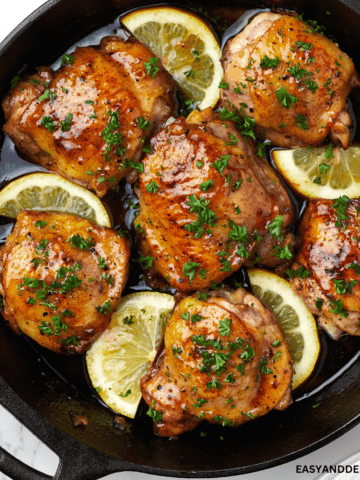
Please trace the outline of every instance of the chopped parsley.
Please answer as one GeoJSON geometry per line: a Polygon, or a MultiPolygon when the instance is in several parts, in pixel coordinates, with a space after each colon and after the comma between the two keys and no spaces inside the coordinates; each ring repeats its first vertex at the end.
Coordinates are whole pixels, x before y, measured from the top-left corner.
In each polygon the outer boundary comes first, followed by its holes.
{"type": "Polygon", "coordinates": [[[222,176],[224,176],[223,173],[224,169],[226,168],[228,164],[230,159],[230,155],[226,155],[225,157],[224,155],[214,161],[216,162],[210,165],[215,168],[222,176]]]}
{"type": "Polygon", "coordinates": [[[224,107],[217,110],[220,115],[221,120],[230,120],[235,122],[237,126],[240,131],[244,136],[248,136],[256,140],[255,133],[254,135],[255,120],[242,112],[243,106],[246,104],[242,104],[242,108],[239,112],[237,109],[236,113],[233,112],[224,107]]]}
{"type": "Polygon", "coordinates": [[[21,79],[19,76],[15,76],[11,81],[11,89],[13,89],[17,86],[21,79]]]}
{"type": "Polygon", "coordinates": [[[138,121],[139,128],[145,130],[149,129],[151,125],[150,122],[143,117],[141,117],[137,119],[138,121]]]}
{"type": "Polygon", "coordinates": [[[157,193],[157,192],[160,188],[160,187],[157,183],[152,180],[146,187],[146,191],[153,194],[157,193]]]}
{"type": "Polygon", "coordinates": [[[223,387],[223,386],[217,379],[213,378],[211,381],[206,383],[206,386],[211,392],[213,388],[215,388],[220,391],[223,387]]]}
{"type": "Polygon", "coordinates": [[[271,145],[271,141],[269,140],[264,141],[266,142],[259,143],[257,147],[258,147],[257,152],[257,156],[262,157],[265,155],[265,147],[271,145]]]}
{"type": "Polygon", "coordinates": [[[258,367],[261,372],[261,373],[265,374],[269,374],[273,373],[273,370],[267,367],[266,365],[268,365],[268,361],[266,357],[264,355],[261,360],[258,367]]]}
{"type": "Polygon", "coordinates": [[[196,75],[196,72],[193,70],[192,69],[185,71],[184,74],[186,77],[186,78],[190,78],[195,79],[196,75]]]}
{"type": "Polygon", "coordinates": [[[293,96],[289,93],[287,91],[284,86],[283,86],[276,90],[276,93],[279,103],[287,109],[291,109],[289,108],[300,100],[297,97],[293,96]]]}
{"type": "Polygon", "coordinates": [[[52,133],[52,132],[55,128],[55,124],[52,118],[47,116],[43,116],[45,117],[42,117],[41,124],[42,125],[50,132],[48,133],[52,133]]]}
{"type": "Polygon", "coordinates": [[[137,172],[141,173],[144,172],[144,166],[142,163],[138,162],[134,162],[133,160],[129,159],[125,159],[123,163],[122,163],[120,167],[123,171],[126,168],[134,168],[137,172]]]}
{"type": "Polygon", "coordinates": [[[325,153],[325,158],[329,159],[333,159],[334,157],[332,149],[332,143],[329,143],[326,148],[325,153]]]}
{"type": "Polygon", "coordinates": [[[96,307],[95,307],[97,311],[101,314],[106,314],[107,312],[111,312],[111,310],[110,299],[103,304],[103,305],[96,307]]]}
{"type": "Polygon", "coordinates": [[[266,69],[268,68],[275,69],[281,62],[278,56],[277,55],[274,59],[270,59],[266,54],[262,59],[260,63],[261,70],[262,69],[266,69]]]}
{"type": "Polygon", "coordinates": [[[292,270],[288,269],[286,270],[286,274],[292,279],[294,279],[296,277],[300,277],[298,278],[304,279],[311,274],[311,272],[307,270],[302,266],[300,266],[297,270],[291,269],[292,270]]]}
{"type": "Polygon", "coordinates": [[[214,212],[206,206],[211,202],[202,197],[198,198],[194,195],[187,196],[189,200],[186,204],[190,206],[190,213],[197,213],[198,220],[189,224],[185,225],[185,229],[191,232],[195,233],[195,238],[200,238],[205,231],[203,225],[203,224],[207,224],[214,228],[217,218],[214,212]]]}
{"type": "Polygon", "coordinates": [[[311,43],[307,43],[302,41],[298,41],[294,43],[294,45],[295,47],[300,48],[301,51],[304,52],[313,48],[313,45],[311,43]]]}
{"type": "Polygon", "coordinates": [[[126,316],[123,320],[124,325],[131,325],[135,323],[135,321],[133,319],[134,316],[132,315],[129,316],[131,317],[126,316]]]}
{"type": "Polygon", "coordinates": [[[144,62],[145,70],[147,75],[151,75],[153,79],[154,78],[159,70],[159,68],[157,65],[159,61],[159,58],[150,57],[149,60],[149,62],[144,62]]]}
{"type": "Polygon", "coordinates": [[[342,301],[341,299],[336,301],[330,300],[330,303],[332,307],[331,312],[336,314],[340,314],[340,316],[341,318],[346,317],[348,317],[348,313],[343,307],[342,301]]]}
{"type": "Polygon", "coordinates": [[[326,174],[330,168],[330,166],[326,164],[319,164],[319,170],[321,174],[326,174]]]}
{"type": "Polygon", "coordinates": [[[308,122],[307,118],[303,115],[301,114],[297,114],[296,117],[296,125],[300,127],[301,129],[306,130],[308,129],[308,122]]]}
{"type": "Polygon", "coordinates": [[[68,65],[71,67],[75,60],[75,57],[71,55],[67,54],[63,54],[60,66],[61,67],[68,65]]]}
{"type": "Polygon", "coordinates": [[[270,233],[275,239],[281,237],[281,229],[283,221],[283,216],[281,215],[276,216],[273,221],[265,227],[265,228],[269,230],[270,233]]]}
{"type": "Polygon", "coordinates": [[[214,183],[213,180],[208,180],[204,182],[199,185],[200,189],[205,192],[210,188],[212,187],[214,183]]]}
{"type": "Polygon", "coordinates": [[[230,326],[233,320],[226,318],[224,320],[220,320],[218,330],[220,335],[222,336],[226,336],[230,335],[230,326]]]}
{"type": "Polygon", "coordinates": [[[291,259],[293,256],[289,248],[289,244],[288,244],[283,248],[279,247],[281,246],[276,246],[274,250],[277,252],[276,255],[277,256],[281,259],[291,259]]]}
{"type": "Polygon", "coordinates": [[[355,269],[355,274],[358,275],[360,274],[360,266],[355,263],[352,263],[352,264],[347,267],[347,268],[354,269],[355,269]]]}
{"type": "Polygon", "coordinates": [[[317,298],[315,305],[318,310],[321,310],[323,305],[323,301],[319,298],[317,298]]]}
{"type": "Polygon", "coordinates": [[[124,398],[129,396],[131,393],[131,389],[128,389],[125,394],[120,393],[119,395],[124,398]]]}
{"type": "Polygon", "coordinates": [[[155,423],[160,422],[162,419],[162,411],[158,411],[154,410],[155,402],[153,399],[151,406],[150,405],[148,412],[147,410],[147,415],[151,417],[155,423]]]}
{"type": "Polygon", "coordinates": [[[341,224],[342,220],[347,220],[349,217],[345,213],[346,210],[348,205],[349,199],[347,196],[343,195],[335,200],[333,204],[333,208],[336,212],[337,219],[336,224],[335,222],[336,227],[341,227],[341,224]]]}
{"type": "Polygon", "coordinates": [[[235,420],[231,421],[230,420],[225,418],[222,416],[216,415],[218,416],[214,416],[213,419],[214,421],[222,424],[222,426],[234,426],[235,424],[235,420]]]}
{"type": "Polygon", "coordinates": [[[123,136],[117,130],[120,126],[119,119],[118,121],[119,111],[112,112],[109,109],[106,114],[110,116],[108,124],[100,134],[103,138],[106,143],[106,147],[104,157],[104,162],[111,161],[111,146],[114,146],[118,156],[123,156],[127,149],[123,146],[120,145],[123,144],[123,136]]]}
{"type": "Polygon", "coordinates": [[[72,112],[71,114],[70,112],[65,119],[65,120],[61,122],[61,130],[64,132],[66,132],[70,130],[71,124],[71,120],[73,116],[72,112]]]}
{"type": "Polygon", "coordinates": [[[92,238],[90,235],[87,240],[83,236],[79,237],[81,235],[77,234],[70,237],[66,240],[66,244],[67,243],[71,242],[72,247],[75,248],[82,250],[87,250],[96,245],[96,242],[92,242],[92,238]]]}
{"type": "Polygon", "coordinates": [[[141,255],[137,261],[140,265],[143,270],[145,270],[151,267],[154,259],[154,257],[150,256],[149,257],[142,255],[141,255]]]}
{"type": "Polygon", "coordinates": [[[184,277],[189,277],[189,282],[191,283],[193,280],[195,276],[196,270],[196,268],[200,266],[200,263],[193,262],[189,261],[191,262],[186,262],[183,267],[183,273],[184,277]]]}
{"type": "Polygon", "coordinates": [[[46,89],[42,95],[38,98],[38,101],[41,102],[45,100],[50,98],[50,101],[52,104],[57,97],[57,94],[51,90],[50,89],[46,89]]]}
{"type": "Polygon", "coordinates": [[[35,227],[44,228],[47,224],[47,222],[45,221],[39,221],[35,223],[35,227]]]}
{"type": "Polygon", "coordinates": [[[336,292],[341,295],[343,295],[350,291],[351,294],[352,288],[352,287],[356,285],[359,282],[356,280],[352,280],[348,283],[347,284],[345,280],[333,279],[333,282],[335,286],[336,292]]]}

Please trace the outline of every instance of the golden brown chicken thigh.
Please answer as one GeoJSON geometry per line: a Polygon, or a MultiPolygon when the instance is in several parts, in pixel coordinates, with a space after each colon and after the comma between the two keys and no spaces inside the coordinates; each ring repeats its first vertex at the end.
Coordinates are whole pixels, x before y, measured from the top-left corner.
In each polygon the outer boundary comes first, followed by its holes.
{"type": "Polygon", "coordinates": [[[141,380],[141,388],[144,399],[155,412],[154,416],[157,421],[154,425],[155,432],[163,436],[177,435],[192,430],[204,420],[214,423],[236,427],[250,420],[268,413],[272,408],[283,410],[290,404],[291,384],[293,370],[289,351],[282,332],[271,312],[262,305],[260,301],[242,288],[231,293],[220,291],[207,298],[199,300],[196,296],[183,299],[175,308],[168,322],[165,334],[165,348],[150,371],[141,380]]]}
{"type": "Polygon", "coordinates": [[[64,66],[54,73],[48,68],[41,68],[38,74],[25,78],[10,92],[3,102],[3,107],[7,121],[4,128],[17,147],[36,163],[96,192],[99,197],[103,195],[131,171],[131,166],[141,158],[144,140],[149,138],[172,113],[175,107],[174,94],[174,82],[150,50],[132,37],[122,40],[119,36],[104,37],[98,49],[91,47],[78,47],[73,54],[63,56],[64,66]]]}
{"type": "Polygon", "coordinates": [[[223,54],[224,81],[229,87],[221,90],[221,105],[231,110],[240,110],[256,120],[258,135],[265,136],[278,146],[291,147],[308,145],[317,146],[321,145],[328,134],[333,142],[345,148],[349,147],[351,119],[345,107],[347,97],[353,88],[360,85],[359,79],[352,61],[337,45],[296,17],[267,12],[257,15],[244,30],[226,44],[223,54]]]}
{"type": "Polygon", "coordinates": [[[348,200],[345,196],[335,200],[311,199],[303,215],[300,227],[302,245],[290,272],[292,288],[304,301],[312,313],[318,316],[319,323],[334,338],[339,338],[343,332],[353,335],[360,335],[360,250],[359,246],[360,232],[360,199],[348,200]]]}
{"type": "Polygon", "coordinates": [[[0,252],[0,292],[3,296],[4,308],[2,314],[15,332],[26,334],[42,346],[61,353],[82,353],[108,325],[112,314],[120,300],[127,279],[130,254],[129,241],[109,228],[96,225],[89,221],[73,215],[30,211],[24,210],[19,216],[13,231],[0,252]]]}
{"type": "Polygon", "coordinates": [[[210,109],[200,112],[195,112],[185,121],[182,117],[159,132],[151,141],[154,153],[147,155],[143,163],[144,171],[140,176],[140,214],[134,221],[140,245],[142,266],[151,266],[147,271],[150,277],[156,275],[165,278],[172,287],[184,292],[207,288],[214,282],[218,283],[240,268],[245,260],[257,259],[260,263],[274,267],[287,261],[292,257],[293,239],[286,229],[294,219],[294,209],[286,192],[275,172],[268,163],[254,153],[254,145],[252,141],[241,136],[232,121],[224,121],[210,109]]]}

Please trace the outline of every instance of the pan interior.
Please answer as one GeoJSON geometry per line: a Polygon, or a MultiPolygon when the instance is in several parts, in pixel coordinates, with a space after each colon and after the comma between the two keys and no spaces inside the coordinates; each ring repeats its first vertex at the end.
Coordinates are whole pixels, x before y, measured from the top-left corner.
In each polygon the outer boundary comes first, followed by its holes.
{"type": "MultiPolygon", "coordinates": [[[[203,424],[193,432],[171,439],[159,438],[152,433],[151,420],[145,414],[147,407],[142,403],[137,417],[126,432],[114,426],[114,413],[98,402],[86,376],[83,358],[65,357],[46,351],[24,337],[15,335],[0,318],[0,374],[8,384],[23,400],[52,424],[82,442],[108,454],[146,467],[164,469],[189,475],[219,476],[229,470],[244,473],[278,464],[304,454],[330,441],[352,423],[354,426],[360,413],[358,398],[360,366],[357,360],[360,339],[345,339],[337,343],[323,339],[323,354],[314,382],[296,394],[297,401],[284,412],[273,412],[236,430],[203,424]],[[73,428],[72,416],[86,415],[89,423],[86,428],[73,428]],[[334,378],[343,367],[343,373],[334,378]]],[[[50,2],[52,6],[40,14],[33,14],[33,21],[29,21],[4,43],[0,52],[0,88],[2,97],[6,94],[12,77],[25,71],[34,71],[37,66],[52,64],[69,48],[87,37],[86,44],[96,44],[102,36],[113,33],[118,26],[117,19],[119,14],[136,7],[147,5],[144,1],[63,0],[50,2]]],[[[358,57],[357,48],[360,17],[339,2],[331,0],[324,5],[322,1],[293,0],[281,2],[281,7],[295,10],[324,24],[341,46],[357,63],[358,57]]],[[[215,21],[215,28],[220,36],[226,23],[230,25],[249,9],[279,6],[279,2],[229,2],[223,7],[213,0],[196,4],[215,21]]],[[[0,180],[2,184],[21,174],[41,169],[26,162],[15,150],[11,142],[1,134],[0,180]]],[[[360,93],[356,92],[351,98],[355,116],[360,119],[360,93]]],[[[133,292],[131,287],[138,283],[138,272],[135,271],[124,294],[133,292]]],[[[0,234],[4,239],[8,230],[1,226],[0,234]]],[[[181,6],[191,8],[194,4],[184,1],[181,6]]],[[[112,198],[107,198],[111,208],[112,198]]]]}

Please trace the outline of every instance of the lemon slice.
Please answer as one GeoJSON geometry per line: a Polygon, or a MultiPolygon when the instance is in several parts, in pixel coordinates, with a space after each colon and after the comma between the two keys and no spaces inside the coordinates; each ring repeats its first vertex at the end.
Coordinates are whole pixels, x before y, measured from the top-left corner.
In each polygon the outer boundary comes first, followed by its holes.
{"type": "Polygon", "coordinates": [[[0,193],[0,214],[12,218],[16,218],[23,209],[42,211],[51,211],[75,214],[92,221],[103,226],[111,227],[111,220],[105,207],[99,199],[91,192],[85,188],[77,185],[55,174],[41,173],[34,173],[18,178],[7,185],[0,193]]]}
{"type": "Polygon", "coordinates": [[[320,351],[320,345],[317,330],[316,321],[301,299],[294,293],[289,283],[273,273],[260,269],[250,269],[248,272],[253,292],[272,312],[276,318],[283,332],[288,345],[294,368],[294,373],[292,383],[292,388],[294,389],[304,382],[311,374],[315,367],[320,351]]]}
{"type": "Polygon", "coordinates": [[[164,6],[135,10],[125,15],[121,20],[137,39],[148,46],[161,61],[166,70],[173,76],[175,81],[185,97],[198,103],[198,107],[202,109],[215,106],[219,98],[219,84],[224,74],[220,63],[221,51],[219,44],[211,28],[207,23],[192,13],[173,7],[164,6]]]}
{"type": "Polygon", "coordinates": [[[345,195],[349,198],[355,198],[360,196],[360,146],[352,146],[345,150],[338,148],[325,147],[311,149],[307,148],[301,148],[289,150],[272,150],[272,157],[277,168],[293,189],[306,197],[332,199],[345,195]]]}
{"type": "Polygon", "coordinates": [[[138,292],[124,297],[112,317],[109,327],[91,347],[86,356],[86,362],[88,371],[92,384],[104,402],[116,412],[134,419],[141,398],[140,379],[149,369],[159,349],[163,337],[164,325],[168,315],[174,307],[175,301],[171,295],[154,292],[138,292]]]}

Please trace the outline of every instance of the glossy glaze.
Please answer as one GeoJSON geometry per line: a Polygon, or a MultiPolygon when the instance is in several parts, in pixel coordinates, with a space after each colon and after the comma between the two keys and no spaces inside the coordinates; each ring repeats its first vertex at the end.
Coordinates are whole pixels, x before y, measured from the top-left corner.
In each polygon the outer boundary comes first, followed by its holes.
{"type": "Polygon", "coordinates": [[[1,251],[1,266],[0,289],[4,302],[3,316],[17,333],[24,333],[46,348],[63,353],[82,353],[108,325],[112,314],[120,300],[128,275],[130,252],[128,240],[106,227],[101,227],[74,215],[28,211],[24,210],[19,216],[13,232],[7,239],[4,247],[1,251]],[[54,282],[64,283],[75,277],[79,284],[62,294],[60,286],[51,288],[54,282]],[[81,249],[73,246],[73,242],[68,240],[77,235],[90,242],[88,248],[81,249]],[[60,328],[57,335],[53,317],[60,316],[66,327],[60,328]],[[25,283],[25,278],[40,280],[42,284],[37,289],[25,283]],[[55,332],[49,335],[38,328],[44,323],[55,332]],[[40,299],[38,293],[45,285],[50,286],[40,299]],[[107,302],[109,306],[101,312],[96,309],[107,302]],[[44,226],[34,225],[38,222],[47,222],[44,226]],[[101,267],[99,257],[105,262],[101,267]],[[71,311],[66,315],[62,314],[66,310],[71,311]],[[76,339],[67,342],[71,337],[76,339]],[[44,240],[48,242],[44,247],[44,240]]]}
{"type": "Polygon", "coordinates": [[[291,382],[293,370],[289,352],[283,335],[273,315],[258,300],[242,288],[230,293],[220,291],[212,294],[206,301],[197,299],[196,295],[184,299],[176,306],[168,323],[165,335],[165,350],[150,374],[143,377],[141,383],[143,396],[150,406],[154,400],[153,408],[162,412],[162,419],[154,425],[155,432],[163,436],[177,435],[193,429],[204,420],[236,427],[254,418],[264,415],[274,408],[285,409],[290,403],[291,382]],[[222,323],[231,320],[227,334],[221,330],[222,323]],[[214,363],[208,367],[205,362],[206,356],[214,356],[214,363]],[[219,346],[204,344],[204,340],[220,342],[219,346]],[[217,356],[223,355],[221,363],[217,361],[217,356]],[[276,347],[271,344],[277,341],[279,343],[276,347]]]}
{"type": "Polygon", "coordinates": [[[315,32],[312,28],[293,16],[270,13],[263,13],[258,16],[239,34],[233,39],[229,40],[225,47],[223,64],[225,71],[224,80],[230,84],[228,88],[222,90],[222,107],[241,109],[256,121],[258,133],[265,136],[277,146],[290,147],[311,145],[321,146],[329,133],[333,142],[348,148],[350,140],[350,131],[348,127],[351,123],[350,116],[344,108],[349,94],[353,88],[360,85],[352,60],[331,40],[315,32]],[[280,103],[276,92],[281,88],[285,88],[286,92],[296,98],[293,104],[289,103],[288,108],[280,103]],[[265,56],[272,60],[277,58],[280,62],[273,68],[260,66],[265,56]],[[302,115],[307,120],[307,128],[302,127],[304,121],[298,121],[298,115],[302,115]],[[316,84],[311,90],[304,82],[310,79],[316,84]],[[293,66],[302,69],[302,73],[288,72],[293,66]],[[236,88],[241,92],[234,92],[236,88]]]}
{"type": "Polygon", "coordinates": [[[169,117],[175,108],[173,80],[159,63],[156,76],[147,74],[145,65],[153,54],[149,49],[128,35],[125,41],[118,36],[106,37],[101,41],[100,48],[78,47],[69,58],[67,64],[56,72],[42,68],[38,75],[26,76],[8,95],[2,104],[8,121],[3,128],[17,147],[35,162],[71,180],[95,191],[101,197],[130,172],[131,168],[124,166],[124,159],[130,159],[136,162],[141,158],[143,141],[148,139],[165,119],[169,117]],[[110,151],[104,134],[114,113],[120,126],[110,131],[120,134],[120,141],[110,146],[110,151]],[[55,126],[51,131],[42,124],[42,118],[51,118],[55,126]],[[39,101],[43,93],[49,89],[57,96],[39,101]],[[140,128],[139,118],[151,122],[147,130],[140,128]],[[71,114],[68,132],[64,131],[62,125],[71,114]]]}
{"type": "Polygon", "coordinates": [[[359,275],[356,268],[349,268],[350,264],[357,266],[360,258],[359,241],[360,228],[359,213],[360,200],[356,199],[349,201],[345,214],[347,218],[341,221],[338,220],[338,212],[332,200],[319,200],[311,199],[302,217],[299,230],[303,244],[296,257],[296,264],[292,267],[296,269],[300,266],[305,267],[311,274],[304,279],[295,278],[291,280],[293,288],[304,300],[313,313],[320,316],[320,322],[333,322],[340,330],[340,334],[344,331],[352,335],[360,335],[360,327],[358,323],[360,318],[360,290],[359,275]],[[356,283],[342,294],[338,293],[334,280],[342,280],[349,284],[352,280],[356,283]],[[334,313],[334,305],[331,305],[331,301],[336,302],[341,301],[345,314],[334,313]],[[323,305],[320,309],[315,306],[318,298],[322,300],[323,305]]]}
{"type": "MultiPolygon", "coordinates": [[[[295,219],[295,210],[283,186],[272,168],[262,159],[256,156],[254,144],[239,133],[231,121],[224,121],[210,109],[200,112],[193,112],[186,122],[182,117],[162,130],[151,141],[154,153],[147,155],[143,163],[145,172],[140,175],[140,213],[134,222],[143,255],[154,258],[149,274],[158,274],[167,280],[171,286],[182,292],[191,291],[209,287],[213,282],[218,283],[240,268],[244,260],[254,258],[255,252],[262,252],[261,264],[274,263],[272,241],[266,252],[258,248],[262,238],[268,235],[267,228],[275,217],[282,214],[284,231],[295,219]],[[212,221],[202,224],[203,234],[185,229],[198,220],[198,210],[193,211],[191,202],[194,197],[199,201],[208,202],[207,207],[213,214],[212,221]],[[185,274],[188,262],[196,262],[196,273],[192,281],[185,274]],[[233,225],[245,231],[245,238],[232,237],[233,225]],[[227,166],[221,171],[215,168],[216,162],[224,158],[228,160],[227,166]],[[241,244],[246,246],[247,252],[242,255],[235,253],[241,244]],[[212,182],[205,192],[201,186],[206,182],[212,182]]],[[[287,238],[290,245],[293,239],[287,238]]]]}

